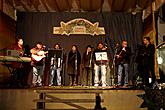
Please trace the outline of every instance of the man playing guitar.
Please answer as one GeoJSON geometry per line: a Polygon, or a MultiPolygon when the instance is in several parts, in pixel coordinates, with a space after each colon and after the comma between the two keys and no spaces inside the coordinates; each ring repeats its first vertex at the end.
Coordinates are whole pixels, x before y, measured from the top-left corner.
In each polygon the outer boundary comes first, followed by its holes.
{"type": "Polygon", "coordinates": [[[45,56],[46,58],[45,54],[49,53],[47,52],[42,51],[44,50],[44,47],[42,43],[40,42],[39,41],[36,45],[36,47],[32,48],[30,51],[32,55],[31,54],[32,61],[31,59],[31,64],[33,67],[33,77],[32,82],[33,86],[42,86],[42,77],[44,70],[45,56]]]}

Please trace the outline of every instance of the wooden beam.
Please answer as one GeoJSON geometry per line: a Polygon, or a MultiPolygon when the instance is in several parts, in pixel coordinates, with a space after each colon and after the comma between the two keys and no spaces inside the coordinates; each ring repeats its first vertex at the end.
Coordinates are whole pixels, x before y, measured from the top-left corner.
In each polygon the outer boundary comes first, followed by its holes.
{"type": "Polygon", "coordinates": [[[134,11],[135,7],[136,9],[137,0],[134,0],[134,2],[132,6],[132,10],[130,11],[134,11]]]}
{"type": "Polygon", "coordinates": [[[54,0],[55,6],[56,4],[57,11],[61,12],[60,11],[60,9],[56,0],[54,0]]]}
{"type": "Polygon", "coordinates": [[[93,8],[93,2],[92,1],[94,0],[89,0],[89,6],[87,11],[90,10],[88,11],[93,11],[94,9],[93,10],[94,6],[93,8]]]}
{"type": "Polygon", "coordinates": [[[66,0],[67,5],[68,3],[69,11],[71,11],[71,8],[68,0],[66,0]]]}
{"type": "Polygon", "coordinates": [[[33,5],[37,12],[41,12],[40,11],[38,8],[40,2],[38,1],[40,0],[34,0],[33,5]]]}
{"type": "Polygon", "coordinates": [[[107,0],[110,8],[110,12],[112,9],[113,0],[107,0]]]}
{"type": "Polygon", "coordinates": [[[101,0],[101,2],[100,13],[102,13],[103,6],[104,0],[101,0]]]}
{"type": "Polygon", "coordinates": [[[138,4],[138,6],[142,8],[142,9],[146,8],[147,3],[151,4],[149,3],[151,2],[152,4],[152,1],[150,0],[140,0],[138,4]]]}
{"type": "Polygon", "coordinates": [[[123,0],[121,10],[122,11],[124,12],[125,11],[125,7],[127,3],[128,5],[128,0],[123,1],[125,0],[123,0]]]}
{"type": "Polygon", "coordinates": [[[125,4],[123,8],[124,11],[127,12],[129,11],[130,12],[134,9],[136,8],[136,0],[126,0],[125,3],[125,4]]]}
{"type": "Polygon", "coordinates": [[[34,6],[34,8],[35,8],[37,12],[41,12],[40,11],[37,6],[34,6]]]}
{"type": "Polygon", "coordinates": [[[55,1],[56,0],[46,0],[46,2],[48,6],[49,7],[54,10],[57,11],[59,11],[59,9],[58,9],[56,4],[55,1]]]}
{"type": "Polygon", "coordinates": [[[18,1],[25,10],[25,11],[29,12],[29,11],[25,4],[20,0],[21,1],[18,1]]]}
{"type": "Polygon", "coordinates": [[[110,8],[112,9],[110,9],[112,12],[113,8],[113,7],[115,0],[108,0],[110,8]]]}
{"type": "MultiPolygon", "coordinates": [[[[5,0],[5,3],[6,2],[14,9],[15,9],[14,4],[14,0],[10,0],[9,2],[9,0],[5,0]]],[[[4,2],[3,0],[2,1],[4,2]]],[[[3,4],[4,6],[4,3],[3,4]]]]}
{"type": "Polygon", "coordinates": [[[3,13],[3,2],[4,4],[3,0],[0,0],[0,9],[3,13]]]}
{"type": "Polygon", "coordinates": [[[112,7],[112,11],[118,11],[118,12],[122,11],[124,0],[113,0],[112,7]]]}
{"type": "Polygon", "coordinates": [[[77,4],[79,11],[81,11],[81,9],[80,0],[75,0],[77,4]]]}
{"type": "Polygon", "coordinates": [[[47,5],[46,4],[45,0],[40,0],[40,2],[44,7],[47,11],[48,13],[50,11],[47,5]]]}
{"type": "Polygon", "coordinates": [[[89,9],[92,11],[97,11],[102,8],[102,6],[104,2],[104,0],[91,0],[90,2],[89,9]]]}

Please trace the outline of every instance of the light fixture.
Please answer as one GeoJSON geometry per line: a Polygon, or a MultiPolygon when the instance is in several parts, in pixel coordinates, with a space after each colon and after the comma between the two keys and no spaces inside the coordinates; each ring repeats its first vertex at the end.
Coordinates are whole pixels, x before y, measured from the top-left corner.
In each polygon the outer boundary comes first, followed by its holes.
{"type": "Polygon", "coordinates": [[[163,62],[163,60],[161,56],[159,56],[157,60],[158,62],[158,64],[162,64],[163,62]]]}

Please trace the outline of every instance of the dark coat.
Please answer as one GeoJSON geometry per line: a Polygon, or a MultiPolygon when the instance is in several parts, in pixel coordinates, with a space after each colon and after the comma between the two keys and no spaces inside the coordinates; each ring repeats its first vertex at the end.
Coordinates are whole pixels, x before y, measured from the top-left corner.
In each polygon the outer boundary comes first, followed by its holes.
{"type": "Polygon", "coordinates": [[[83,66],[86,67],[90,67],[91,69],[92,65],[92,59],[93,55],[92,57],[93,53],[91,52],[89,52],[87,56],[87,52],[86,51],[83,55],[82,62],[83,66]]]}
{"type": "Polygon", "coordinates": [[[144,45],[141,46],[138,51],[138,55],[136,61],[138,63],[142,65],[154,65],[154,60],[155,48],[154,44],[149,44],[147,47],[144,45]]]}
{"type": "Polygon", "coordinates": [[[117,55],[121,56],[118,58],[116,58],[116,65],[123,64],[129,64],[130,62],[131,52],[131,48],[130,47],[126,47],[125,50],[127,51],[121,50],[124,48],[122,47],[121,46],[117,52],[117,55]]]}
{"type": "Polygon", "coordinates": [[[70,50],[68,57],[67,70],[67,72],[70,76],[72,74],[79,75],[80,73],[80,68],[81,60],[81,56],[79,52],[80,51],[78,51],[74,53],[71,51],[70,50]],[[75,62],[77,58],[77,66],[76,68],[76,63],[75,62]]]}

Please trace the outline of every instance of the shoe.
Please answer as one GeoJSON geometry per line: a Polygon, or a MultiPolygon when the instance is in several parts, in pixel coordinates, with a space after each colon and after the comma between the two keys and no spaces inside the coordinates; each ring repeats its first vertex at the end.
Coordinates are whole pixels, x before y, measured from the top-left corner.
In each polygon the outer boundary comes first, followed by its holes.
{"type": "Polygon", "coordinates": [[[128,88],[128,85],[123,85],[123,88],[128,88]]]}
{"type": "Polygon", "coordinates": [[[42,83],[39,83],[38,85],[39,87],[42,86],[42,83]]]}
{"type": "Polygon", "coordinates": [[[102,84],[102,87],[106,87],[106,84],[102,84]]]}
{"type": "Polygon", "coordinates": [[[92,86],[92,84],[90,84],[87,86],[92,86]]]}
{"type": "Polygon", "coordinates": [[[75,83],[74,85],[73,83],[73,86],[77,86],[79,85],[75,83]]]}
{"type": "Polygon", "coordinates": [[[47,86],[52,86],[52,84],[50,84],[47,86]]]}
{"type": "Polygon", "coordinates": [[[117,83],[116,88],[122,88],[123,86],[119,84],[118,85],[117,83]]]}
{"type": "Polygon", "coordinates": [[[94,84],[95,87],[99,86],[99,84],[94,84]]]}
{"type": "Polygon", "coordinates": [[[32,83],[34,84],[30,85],[30,87],[36,87],[38,85],[36,83],[32,83]]]}

